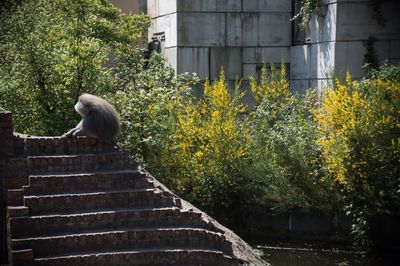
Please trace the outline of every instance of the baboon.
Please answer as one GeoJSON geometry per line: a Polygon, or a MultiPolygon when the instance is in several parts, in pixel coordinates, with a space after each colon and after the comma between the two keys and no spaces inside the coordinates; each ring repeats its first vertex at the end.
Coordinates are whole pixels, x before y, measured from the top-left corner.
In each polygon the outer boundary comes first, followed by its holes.
{"type": "Polygon", "coordinates": [[[85,93],[79,97],[79,99],[75,106],[75,111],[81,115],[81,120],[76,127],[66,133],[61,137],[78,136],[86,136],[100,139],[107,142],[112,142],[112,140],[120,131],[121,125],[118,113],[112,105],[100,97],[85,93]]]}

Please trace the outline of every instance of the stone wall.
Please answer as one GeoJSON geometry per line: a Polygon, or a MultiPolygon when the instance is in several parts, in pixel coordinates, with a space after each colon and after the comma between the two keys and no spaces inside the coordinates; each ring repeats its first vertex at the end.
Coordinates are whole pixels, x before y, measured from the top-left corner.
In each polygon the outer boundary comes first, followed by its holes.
{"type": "Polygon", "coordinates": [[[6,225],[5,221],[6,213],[6,195],[7,189],[6,176],[7,160],[8,156],[13,153],[13,133],[12,116],[11,112],[0,112],[0,178],[1,182],[0,193],[0,205],[1,211],[0,218],[0,227],[1,233],[0,246],[2,257],[1,255],[0,263],[3,264],[7,263],[7,256],[2,255],[7,254],[7,250],[6,225]]]}
{"type": "Polygon", "coordinates": [[[382,1],[382,14],[387,23],[382,27],[373,19],[373,13],[369,0],[321,0],[318,14],[312,18],[310,25],[310,43],[291,47],[290,70],[291,88],[295,90],[302,90],[309,87],[317,87],[321,89],[327,84],[334,75],[344,76],[348,70],[354,79],[359,79],[363,77],[362,66],[365,62],[366,49],[365,43],[371,35],[377,39],[374,45],[377,54],[377,58],[380,63],[399,64],[400,36],[400,18],[397,13],[400,8],[400,2],[395,0],[382,1]]]}
{"type": "Polygon", "coordinates": [[[202,81],[208,78],[216,80],[223,66],[227,80],[232,81],[242,78],[246,79],[251,75],[256,76],[261,64],[266,61],[274,63],[289,62],[291,38],[291,25],[290,21],[291,13],[291,0],[283,0],[275,1],[265,0],[259,1],[249,0],[148,0],[148,13],[153,19],[153,25],[150,30],[149,40],[156,34],[165,33],[164,52],[171,65],[179,73],[187,72],[191,73],[196,72],[202,81]]]}
{"type": "Polygon", "coordinates": [[[189,203],[179,198],[138,165],[130,155],[112,144],[85,137],[72,138],[31,136],[13,133],[11,112],[0,112],[0,148],[1,206],[1,264],[20,265],[93,265],[97,263],[111,265],[123,264],[129,261],[140,261],[141,265],[162,265],[172,263],[187,265],[270,265],[259,257],[258,253],[234,233],[189,203]],[[109,243],[114,243],[111,248],[109,243]]]}
{"type": "Polygon", "coordinates": [[[400,8],[400,2],[395,0],[383,1],[382,12],[387,24],[381,28],[373,18],[369,0],[321,0],[317,16],[313,16],[310,26],[309,41],[296,44],[293,36],[297,26],[289,21],[293,14],[293,0],[147,0],[147,11],[154,21],[149,33],[149,41],[155,36],[164,35],[163,52],[177,73],[196,72],[202,81],[207,78],[214,80],[223,66],[228,81],[244,78],[246,87],[248,75],[257,76],[263,62],[275,63],[286,62],[290,70],[291,89],[302,91],[310,87],[321,88],[326,85],[334,74],[344,75],[347,70],[357,79],[361,78],[366,50],[364,43],[371,35],[378,39],[374,45],[380,62],[395,64],[400,63],[400,17],[397,13],[400,8]]]}
{"type": "Polygon", "coordinates": [[[248,241],[263,245],[273,245],[280,242],[318,242],[326,244],[339,245],[351,245],[352,238],[351,235],[351,219],[343,212],[324,211],[315,209],[295,208],[284,212],[278,213],[272,210],[267,206],[260,206],[255,205],[246,207],[236,219],[236,224],[232,226],[236,232],[248,241]]]}

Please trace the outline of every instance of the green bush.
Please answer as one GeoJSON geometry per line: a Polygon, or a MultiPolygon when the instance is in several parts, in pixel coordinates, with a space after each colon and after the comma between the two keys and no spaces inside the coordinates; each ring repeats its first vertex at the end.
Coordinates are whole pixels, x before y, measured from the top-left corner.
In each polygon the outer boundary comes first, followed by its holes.
{"type": "Polygon", "coordinates": [[[142,42],[142,37],[150,24],[150,18],[139,15],[122,15],[119,10],[106,1],[100,0],[79,0],[75,1],[59,0],[52,1],[44,0],[26,0],[19,5],[15,5],[6,11],[2,11],[0,18],[0,90],[0,107],[14,112],[14,118],[15,130],[25,133],[43,135],[56,135],[61,134],[74,125],[79,118],[74,112],[73,107],[78,98],[82,93],[87,92],[103,96],[113,88],[116,82],[112,74],[116,64],[122,59],[127,57],[132,58],[134,54],[142,54],[141,50],[136,47],[132,48],[133,43],[140,46],[142,42]]]}
{"type": "Polygon", "coordinates": [[[400,92],[399,67],[385,67],[378,71],[372,71],[371,78],[360,81],[352,81],[349,73],[345,82],[337,82],[335,87],[327,89],[322,100],[321,108],[315,111],[316,119],[321,132],[318,142],[322,148],[322,155],[329,175],[326,179],[335,182],[335,187],[344,198],[346,202],[348,213],[353,217],[354,223],[353,229],[357,241],[363,245],[368,244],[367,234],[368,230],[368,219],[373,216],[381,214],[399,214],[400,200],[400,92]]]}
{"type": "Polygon", "coordinates": [[[168,66],[163,57],[155,52],[149,60],[141,59],[139,65],[137,60],[126,60],[122,62],[116,74],[118,77],[118,92],[111,94],[107,97],[115,106],[120,115],[123,127],[118,141],[121,146],[135,156],[140,163],[154,174],[159,177],[164,175],[164,168],[161,162],[162,153],[165,149],[165,145],[174,125],[173,120],[174,113],[178,108],[182,98],[189,92],[189,85],[197,80],[195,79],[189,82],[185,75],[178,75],[176,78],[172,68],[168,66]]]}
{"type": "Polygon", "coordinates": [[[245,110],[240,101],[244,94],[237,92],[230,92],[222,72],[219,79],[210,84],[206,82],[204,86],[204,98],[196,100],[191,98],[181,99],[180,106],[177,110],[175,126],[169,137],[169,141],[164,160],[168,166],[167,175],[164,181],[181,196],[221,219],[226,219],[235,212],[237,207],[251,197],[255,190],[251,187],[252,179],[246,176],[242,176],[240,170],[242,166],[248,159],[251,139],[247,119],[240,119],[245,110]]]}
{"type": "Polygon", "coordinates": [[[304,99],[294,95],[289,91],[289,86],[286,76],[285,66],[283,63],[278,71],[273,65],[269,74],[265,65],[263,70],[260,82],[251,78],[251,86],[256,95],[262,90],[260,101],[253,114],[254,118],[252,131],[254,139],[251,155],[253,163],[252,167],[248,171],[248,176],[255,176],[257,180],[262,180],[264,184],[264,196],[259,200],[263,203],[272,202],[273,207],[279,209],[285,209],[297,206],[320,208],[337,208],[338,200],[335,194],[330,192],[328,188],[321,180],[323,173],[320,157],[321,149],[316,143],[318,130],[312,120],[310,108],[316,101],[315,93],[311,90],[304,99]]]}

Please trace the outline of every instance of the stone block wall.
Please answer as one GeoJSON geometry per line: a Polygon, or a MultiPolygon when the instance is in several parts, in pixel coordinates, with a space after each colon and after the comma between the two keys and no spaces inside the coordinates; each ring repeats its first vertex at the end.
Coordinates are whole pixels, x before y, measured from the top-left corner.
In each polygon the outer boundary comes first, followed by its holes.
{"type": "Polygon", "coordinates": [[[367,52],[364,43],[371,35],[377,39],[374,46],[379,61],[394,64],[400,63],[400,17],[397,13],[400,8],[400,2],[396,0],[385,0],[382,5],[382,13],[386,20],[385,27],[380,27],[373,18],[373,12],[368,0],[321,0],[318,12],[311,20],[309,42],[295,45],[293,34],[297,27],[290,22],[294,8],[292,0],[147,0],[148,14],[153,18],[153,24],[149,32],[149,41],[155,35],[164,34],[163,52],[177,73],[197,73],[201,80],[216,78],[222,66],[229,82],[238,78],[245,80],[242,84],[247,85],[246,79],[251,75],[257,76],[263,63],[268,62],[278,64],[282,61],[289,67],[289,75],[292,90],[303,91],[310,87],[317,87],[321,89],[329,82],[334,74],[343,75],[348,71],[358,80],[363,75],[361,66],[365,63],[364,57],[367,52]]]}
{"type": "MultiPolygon", "coordinates": [[[[0,180],[1,184],[0,191],[0,229],[1,230],[0,235],[1,236],[0,243],[1,254],[7,254],[7,250],[6,225],[5,221],[6,213],[6,193],[7,189],[6,178],[7,159],[9,155],[13,153],[13,133],[12,116],[11,112],[0,112],[0,180]]],[[[1,256],[0,263],[3,264],[7,263],[7,256],[1,256]]]]}
{"type": "Polygon", "coordinates": [[[310,44],[295,46],[290,47],[291,79],[291,87],[295,90],[302,90],[309,87],[317,87],[321,89],[329,82],[333,75],[344,76],[348,70],[354,79],[359,79],[363,77],[362,66],[365,62],[364,58],[367,52],[365,43],[371,35],[376,38],[374,47],[377,54],[377,58],[380,63],[399,64],[400,60],[400,17],[397,13],[400,9],[400,2],[395,0],[389,0],[382,2],[382,15],[387,20],[383,28],[373,18],[373,12],[369,0],[321,0],[318,15],[314,16],[310,24],[310,44]]]}
{"type": "Polygon", "coordinates": [[[187,72],[191,73],[195,72],[201,80],[209,79],[213,80],[217,78],[222,67],[224,69],[227,80],[231,82],[237,79],[246,79],[251,75],[256,76],[263,62],[280,63],[282,59],[287,64],[290,58],[291,32],[291,0],[208,0],[148,0],[147,5],[148,14],[153,18],[153,24],[149,33],[149,40],[159,34],[164,34],[165,38],[163,52],[167,57],[172,67],[179,73],[187,72]]]}

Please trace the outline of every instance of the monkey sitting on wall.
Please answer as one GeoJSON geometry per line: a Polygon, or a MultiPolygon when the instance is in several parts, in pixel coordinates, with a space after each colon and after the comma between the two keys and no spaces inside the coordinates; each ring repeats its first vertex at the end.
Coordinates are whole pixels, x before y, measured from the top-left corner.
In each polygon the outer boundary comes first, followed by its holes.
{"type": "Polygon", "coordinates": [[[118,113],[112,105],[103,99],[93,95],[85,93],[79,97],[79,99],[75,106],[76,113],[79,113],[82,119],[76,127],[66,133],[61,137],[80,136],[86,136],[100,139],[107,142],[112,142],[112,139],[120,133],[121,125],[118,113]]]}

